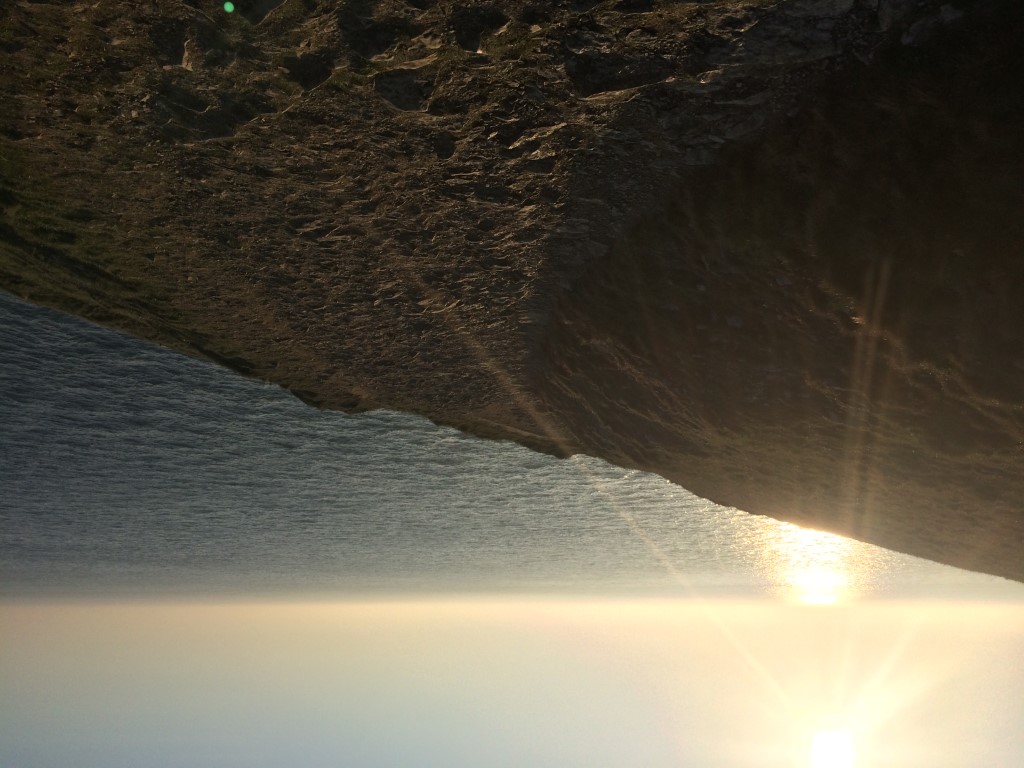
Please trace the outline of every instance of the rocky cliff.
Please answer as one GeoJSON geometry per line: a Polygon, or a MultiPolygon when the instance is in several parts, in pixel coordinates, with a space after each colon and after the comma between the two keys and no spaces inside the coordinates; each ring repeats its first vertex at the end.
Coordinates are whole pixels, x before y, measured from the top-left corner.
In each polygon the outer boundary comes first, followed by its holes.
{"type": "Polygon", "coordinates": [[[582,452],[653,471],[713,500],[952,564],[1024,580],[1024,59],[1024,10],[1015,0],[705,0],[560,0],[299,0],[239,2],[233,14],[206,0],[143,3],[18,0],[0,8],[0,287],[277,383],[316,406],[349,410],[388,407],[560,455],[582,452]]]}

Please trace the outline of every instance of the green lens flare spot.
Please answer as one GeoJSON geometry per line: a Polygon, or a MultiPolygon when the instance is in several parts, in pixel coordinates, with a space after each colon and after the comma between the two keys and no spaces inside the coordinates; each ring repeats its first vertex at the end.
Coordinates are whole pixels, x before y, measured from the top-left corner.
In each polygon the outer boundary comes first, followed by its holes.
{"type": "Polygon", "coordinates": [[[223,6],[224,11],[228,13],[232,13],[235,9],[235,5],[231,2],[225,2],[223,6]]]}

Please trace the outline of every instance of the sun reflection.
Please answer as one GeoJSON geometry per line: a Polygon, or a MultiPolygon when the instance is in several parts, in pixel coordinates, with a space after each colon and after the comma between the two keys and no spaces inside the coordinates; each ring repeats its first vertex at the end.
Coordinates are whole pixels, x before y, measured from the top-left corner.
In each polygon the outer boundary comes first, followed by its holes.
{"type": "Polygon", "coordinates": [[[855,762],[855,752],[853,739],[851,734],[848,730],[840,729],[828,729],[819,731],[814,736],[811,746],[811,768],[854,768],[855,762]]]}
{"type": "Polygon", "coordinates": [[[826,567],[813,566],[800,571],[793,573],[791,578],[792,586],[801,602],[814,605],[831,605],[837,603],[848,586],[848,582],[844,574],[826,567]]]}
{"type": "Polygon", "coordinates": [[[773,581],[784,591],[786,597],[811,605],[833,605],[853,596],[852,576],[855,568],[852,556],[855,542],[833,534],[801,528],[790,524],[780,524],[773,527],[767,539],[763,556],[773,581]]]}

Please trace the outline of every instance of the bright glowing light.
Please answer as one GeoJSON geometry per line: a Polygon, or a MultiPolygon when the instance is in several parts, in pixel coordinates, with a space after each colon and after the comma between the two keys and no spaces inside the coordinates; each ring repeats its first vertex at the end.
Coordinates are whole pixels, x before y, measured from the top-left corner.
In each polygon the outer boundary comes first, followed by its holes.
{"type": "Polygon", "coordinates": [[[811,748],[811,768],[854,768],[855,752],[852,736],[849,731],[840,729],[831,729],[817,732],[814,737],[811,748]]]}
{"type": "Polygon", "coordinates": [[[763,557],[776,578],[782,585],[788,597],[810,605],[831,605],[851,596],[850,571],[856,564],[850,560],[854,542],[832,534],[800,528],[789,524],[777,524],[772,528],[763,557]]]}
{"type": "Polygon", "coordinates": [[[813,566],[791,574],[790,579],[800,601],[808,604],[819,605],[830,605],[836,603],[847,585],[847,579],[842,573],[827,567],[813,566]]]}
{"type": "Polygon", "coordinates": [[[234,3],[230,2],[225,2],[223,6],[224,10],[228,13],[232,13],[235,9],[234,3]]]}

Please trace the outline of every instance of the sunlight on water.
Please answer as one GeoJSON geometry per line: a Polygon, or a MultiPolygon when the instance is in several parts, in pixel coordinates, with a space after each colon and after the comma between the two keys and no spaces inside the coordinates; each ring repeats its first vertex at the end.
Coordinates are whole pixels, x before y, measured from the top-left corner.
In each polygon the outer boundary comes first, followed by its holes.
{"type": "Polygon", "coordinates": [[[763,555],[765,562],[784,598],[812,605],[833,605],[856,596],[860,579],[856,578],[859,560],[854,555],[857,542],[833,534],[801,528],[792,524],[781,523],[772,526],[763,555]]]}
{"type": "Polygon", "coordinates": [[[659,477],[579,456],[563,461],[508,443],[474,439],[408,414],[377,412],[353,415],[316,411],[279,389],[81,321],[27,304],[0,292],[0,473],[0,594],[352,594],[466,592],[553,594],[610,593],[702,596],[771,596],[809,605],[838,605],[882,595],[962,590],[1020,595],[1020,585],[946,568],[857,542],[712,504],[659,477]]]}
{"type": "Polygon", "coordinates": [[[826,568],[812,568],[795,575],[793,585],[800,600],[804,603],[818,605],[831,605],[837,603],[847,585],[845,577],[841,574],[826,568]]]}

